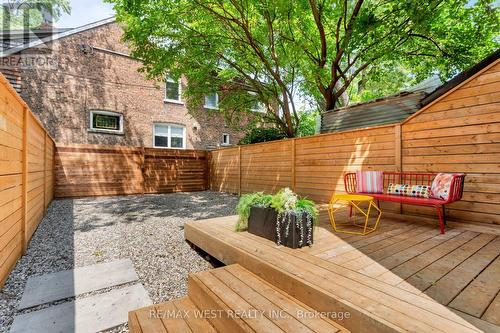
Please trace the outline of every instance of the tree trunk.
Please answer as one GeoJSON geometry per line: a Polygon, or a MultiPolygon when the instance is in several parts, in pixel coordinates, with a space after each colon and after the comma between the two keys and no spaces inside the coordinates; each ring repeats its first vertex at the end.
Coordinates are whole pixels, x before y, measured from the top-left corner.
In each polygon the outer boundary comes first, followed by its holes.
{"type": "Polygon", "coordinates": [[[332,90],[329,89],[323,94],[325,102],[325,111],[327,111],[334,110],[336,106],[337,102],[337,97],[336,99],[335,95],[332,90]]]}

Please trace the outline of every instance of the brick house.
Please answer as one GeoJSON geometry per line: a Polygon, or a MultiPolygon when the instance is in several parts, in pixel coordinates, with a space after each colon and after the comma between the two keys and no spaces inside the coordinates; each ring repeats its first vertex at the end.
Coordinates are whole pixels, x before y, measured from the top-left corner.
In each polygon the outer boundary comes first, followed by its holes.
{"type": "Polygon", "coordinates": [[[130,50],[121,39],[123,32],[119,24],[111,18],[77,28],[57,33],[44,43],[32,43],[2,59],[0,70],[8,78],[44,125],[58,144],[104,144],[134,146],[209,149],[237,143],[244,134],[244,129],[236,130],[226,127],[222,115],[209,109],[217,108],[218,98],[215,94],[205,96],[205,105],[193,115],[189,113],[180,95],[187,82],[174,82],[167,78],[164,83],[147,80],[139,70],[141,62],[129,56],[130,50]],[[31,53],[48,58],[44,66],[17,66],[13,60],[31,53]]]}

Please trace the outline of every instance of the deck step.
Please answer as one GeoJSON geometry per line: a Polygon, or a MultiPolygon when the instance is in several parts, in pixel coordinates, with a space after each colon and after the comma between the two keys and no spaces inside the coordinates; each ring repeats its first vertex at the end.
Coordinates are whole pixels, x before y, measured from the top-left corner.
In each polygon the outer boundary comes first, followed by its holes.
{"type": "Polygon", "coordinates": [[[285,293],[239,265],[232,265],[190,275],[188,282],[188,297],[133,311],[129,313],[129,328],[131,333],[165,332],[255,332],[348,332],[343,327],[304,304],[285,293]]]}
{"type": "Polygon", "coordinates": [[[195,304],[202,310],[219,310],[221,315],[214,316],[209,319],[218,332],[337,332],[346,330],[338,324],[327,318],[321,318],[321,314],[290,296],[239,265],[235,264],[224,267],[191,275],[189,279],[189,294],[195,304]]]}
{"type": "Polygon", "coordinates": [[[205,319],[201,312],[191,300],[189,297],[179,299],[147,307],[129,312],[128,323],[130,333],[140,333],[153,332],[157,333],[180,332],[200,332],[215,333],[216,331],[207,319],[205,319]]]}

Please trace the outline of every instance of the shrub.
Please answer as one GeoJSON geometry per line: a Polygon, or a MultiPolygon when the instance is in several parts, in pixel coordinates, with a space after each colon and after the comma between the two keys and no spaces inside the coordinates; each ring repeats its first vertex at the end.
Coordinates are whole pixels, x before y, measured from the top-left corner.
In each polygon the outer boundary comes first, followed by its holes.
{"type": "Polygon", "coordinates": [[[263,142],[279,140],[286,138],[286,135],[277,129],[270,127],[268,128],[253,128],[248,132],[246,134],[239,142],[239,144],[249,144],[263,142]]]}

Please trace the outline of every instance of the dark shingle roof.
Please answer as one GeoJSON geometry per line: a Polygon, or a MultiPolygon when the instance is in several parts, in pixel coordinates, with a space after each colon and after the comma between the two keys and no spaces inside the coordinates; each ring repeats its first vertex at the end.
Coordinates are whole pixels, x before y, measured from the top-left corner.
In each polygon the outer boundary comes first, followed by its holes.
{"type": "Polygon", "coordinates": [[[500,58],[500,49],[499,49],[477,64],[436,88],[436,81],[427,85],[419,85],[413,89],[408,89],[412,92],[406,92],[368,102],[328,111],[321,114],[321,133],[342,131],[383,125],[401,122],[416,112],[421,108],[437,99],[449,91],[485,68],[500,58]]]}
{"type": "Polygon", "coordinates": [[[411,92],[413,93],[406,92],[393,96],[367,103],[359,104],[340,109],[325,112],[321,116],[321,133],[342,131],[359,128],[375,126],[401,122],[408,117],[420,109],[420,102],[427,94],[423,91],[411,92]]]}

